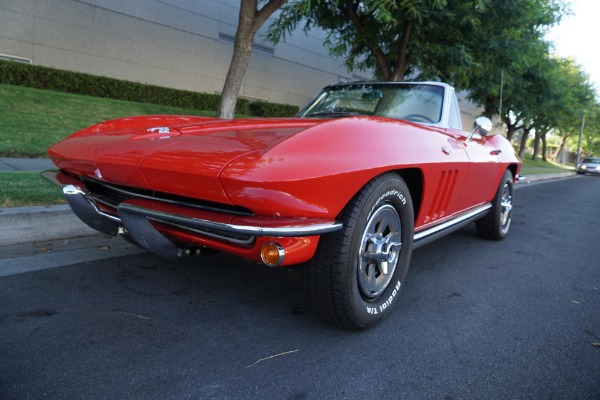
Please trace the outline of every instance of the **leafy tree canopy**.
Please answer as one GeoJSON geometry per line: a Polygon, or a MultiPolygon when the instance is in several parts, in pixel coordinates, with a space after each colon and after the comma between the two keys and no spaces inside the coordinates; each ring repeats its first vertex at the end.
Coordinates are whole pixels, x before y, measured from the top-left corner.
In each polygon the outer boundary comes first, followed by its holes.
{"type": "Polygon", "coordinates": [[[562,7],[557,0],[305,0],[290,2],[283,7],[279,18],[270,26],[269,39],[275,43],[301,26],[306,30],[316,27],[324,29],[327,35],[325,43],[333,56],[343,58],[346,66],[351,70],[373,69],[378,78],[386,80],[403,80],[406,76],[417,79],[440,79],[460,87],[469,87],[470,82],[481,77],[491,68],[489,64],[501,60],[505,63],[522,61],[515,54],[514,47],[538,40],[543,36],[543,27],[552,25],[561,17],[562,7]]]}

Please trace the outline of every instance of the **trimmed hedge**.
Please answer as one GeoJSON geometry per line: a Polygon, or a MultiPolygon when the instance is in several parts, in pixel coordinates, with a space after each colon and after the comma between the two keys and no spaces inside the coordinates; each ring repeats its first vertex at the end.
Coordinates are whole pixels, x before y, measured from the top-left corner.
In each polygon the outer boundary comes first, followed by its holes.
{"type": "MultiPolygon", "coordinates": [[[[220,95],[181,90],[87,74],[10,61],[0,60],[0,83],[99,97],[130,101],[204,110],[218,110],[220,95]]],[[[254,115],[269,117],[288,116],[298,112],[298,107],[273,103],[259,102],[261,104],[252,107],[254,115]]],[[[250,114],[250,101],[241,98],[237,101],[235,113],[240,114],[250,114]]]]}
{"type": "Polygon", "coordinates": [[[252,115],[267,117],[286,117],[295,115],[299,111],[299,107],[291,105],[285,104],[270,103],[262,101],[257,101],[249,105],[252,115]]]}

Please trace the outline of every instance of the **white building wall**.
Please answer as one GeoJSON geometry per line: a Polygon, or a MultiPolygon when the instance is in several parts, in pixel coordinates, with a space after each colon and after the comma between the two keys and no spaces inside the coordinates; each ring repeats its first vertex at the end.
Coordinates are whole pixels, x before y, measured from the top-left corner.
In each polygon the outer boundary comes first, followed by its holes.
{"type": "MultiPolygon", "coordinates": [[[[222,90],[233,50],[233,44],[220,38],[220,34],[235,36],[239,9],[239,0],[0,0],[0,54],[30,59],[33,64],[163,86],[202,92],[214,93],[222,90]]],[[[344,79],[357,79],[343,67],[340,60],[332,59],[323,45],[324,32],[312,29],[307,36],[301,31],[289,36],[286,41],[275,46],[263,40],[268,23],[258,33],[255,41],[273,50],[272,54],[254,51],[240,92],[241,96],[302,106],[323,86],[344,79]]]]}

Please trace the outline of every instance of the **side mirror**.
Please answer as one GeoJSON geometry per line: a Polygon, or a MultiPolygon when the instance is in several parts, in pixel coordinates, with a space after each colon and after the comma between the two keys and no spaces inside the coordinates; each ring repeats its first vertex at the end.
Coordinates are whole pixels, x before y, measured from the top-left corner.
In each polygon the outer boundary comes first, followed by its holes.
{"type": "Polygon", "coordinates": [[[469,136],[467,140],[471,140],[475,133],[481,134],[479,135],[484,136],[489,134],[493,127],[492,121],[488,118],[484,116],[479,116],[474,122],[473,130],[469,136]]]}

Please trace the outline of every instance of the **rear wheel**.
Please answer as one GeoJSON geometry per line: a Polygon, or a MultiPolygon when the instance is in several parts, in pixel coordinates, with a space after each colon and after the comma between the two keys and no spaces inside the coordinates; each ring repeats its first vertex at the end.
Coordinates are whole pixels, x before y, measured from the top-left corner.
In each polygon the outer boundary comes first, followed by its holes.
{"type": "Polygon", "coordinates": [[[483,238],[495,240],[499,240],[504,238],[508,232],[511,223],[513,203],[513,176],[510,170],[506,170],[503,176],[492,203],[492,207],[487,215],[475,222],[478,235],[483,238]]]}
{"type": "Polygon", "coordinates": [[[371,181],[351,200],[339,217],[345,226],[340,230],[322,237],[316,254],[306,267],[307,288],[310,299],[318,314],[329,321],[350,329],[362,329],[370,327],[385,317],[397,302],[397,297],[408,271],[411,256],[414,224],[413,208],[410,193],[404,181],[396,174],[389,173],[380,176],[371,181]]]}

